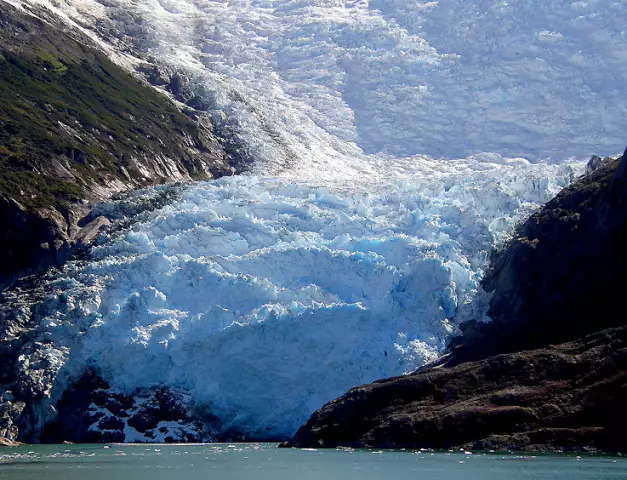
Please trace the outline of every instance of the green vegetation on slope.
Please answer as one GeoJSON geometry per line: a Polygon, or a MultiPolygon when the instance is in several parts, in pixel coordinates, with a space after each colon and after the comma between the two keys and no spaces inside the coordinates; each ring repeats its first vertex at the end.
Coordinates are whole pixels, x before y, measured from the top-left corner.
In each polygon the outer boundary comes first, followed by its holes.
{"type": "Polygon", "coordinates": [[[204,178],[202,172],[195,168],[195,152],[215,150],[215,146],[207,143],[206,132],[200,131],[198,125],[184,114],[166,97],[133,77],[110,61],[102,54],[65,34],[62,29],[23,14],[6,4],[0,2],[0,170],[0,192],[17,199],[26,206],[37,207],[50,202],[49,193],[60,200],[76,200],[77,190],[67,183],[81,184],[81,189],[92,182],[104,184],[114,176],[127,182],[126,172],[139,184],[155,183],[151,181],[142,181],[142,175],[135,170],[134,158],[164,156],[182,165],[192,177],[204,178]],[[40,190],[41,178],[45,179],[46,186],[40,190]]]}
{"type": "Polygon", "coordinates": [[[73,57],[67,53],[57,56],[42,50],[33,54],[4,51],[0,55],[0,161],[2,171],[0,178],[0,190],[14,197],[20,197],[27,205],[51,204],[50,194],[59,199],[77,200],[80,191],[73,182],[54,180],[45,174],[51,171],[50,161],[55,157],[64,157],[70,167],[86,179],[104,181],[103,173],[116,174],[118,165],[130,167],[124,160],[138,152],[153,150],[158,135],[163,133],[161,123],[169,123],[181,134],[195,135],[196,125],[181,113],[167,100],[140,83],[98,54],[92,59],[73,57]]]}
{"type": "Polygon", "coordinates": [[[4,277],[58,261],[57,251],[70,241],[70,224],[77,221],[75,206],[82,200],[98,200],[115,191],[188,178],[204,179],[232,173],[226,155],[213,134],[180,111],[169,99],[113,63],[77,31],[68,32],[68,27],[43,8],[34,17],[0,0],[0,244],[9,259],[8,265],[0,266],[0,286],[4,277]]]}

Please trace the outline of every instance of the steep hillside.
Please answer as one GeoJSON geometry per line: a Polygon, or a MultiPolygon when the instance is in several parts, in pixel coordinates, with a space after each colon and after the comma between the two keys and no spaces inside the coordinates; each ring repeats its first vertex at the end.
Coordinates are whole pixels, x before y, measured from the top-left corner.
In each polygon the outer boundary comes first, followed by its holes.
{"type": "Polygon", "coordinates": [[[355,388],[317,411],[295,436],[290,445],[332,447],[336,445],[446,448],[463,446],[481,449],[601,449],[619,451],[627,447],[623,433],[627,427],[623,408],[627,400],[627,352],[625,317],[619,298],[625,287],[624,272],[627,260],[624,248],[627,231],[627,151],[621,159],[593,159],[596,169],[562,192],[521,226],[508,246],[494,255],[484,286],[494,291],[489,310],[493,323],[466,325],[465,335],[456,340],[452,353],[435,364],[408,376],[392,378],[355,388]]]}
{"type": "Polygon", "coordinates": [[[592,158],[588,168],[589,173],[580,181],[568,187],[520,226],[509,245],[493,254],[491,265],[483,282],[484,288],[493,293],[488,314],[494,321],[489,324],[468,325],[464,336],[457,341],[461,344],[453,352],[451,364],[497,354],[536,348],[571,340],[606,328],[625,325],[624,310],[619,300],[626,285],[624,272],[627,268],[627,254],[624,247],[627,241],[627,151],[621,158],[592,158]]]}
{"type": "Polygon", "coordinates": [[[0,284],[4,284],[17,274],[61,260],[81,237],[81,219],[88,211],[86,204],[132,188],[161,183],[194,179],[209,179],[233,173],[228,157],[211,131],[210,122],[199,117],[190,109],[181,110],[167,97],[141,82],[113,63],[78,31],[71,31],[42,8],[35,17],[0,0],[0,231],[0,243],[5,253],[5,260],[0,267],[0,284]]]}

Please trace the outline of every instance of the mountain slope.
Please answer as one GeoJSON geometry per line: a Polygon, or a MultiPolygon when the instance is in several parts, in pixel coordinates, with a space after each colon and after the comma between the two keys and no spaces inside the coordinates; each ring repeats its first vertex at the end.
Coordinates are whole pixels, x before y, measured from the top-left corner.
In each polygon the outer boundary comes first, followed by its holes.
{"type": "Polygon", "coordinates": [[[35,17],[0,0],[0,231],[0,244],[6,253],[5,260],[0,268],[0,278],[4,282],[32,267],[42,266],[63,258],[80,237],[81,219],[88,211],[86,202],[101,200],[119,192],[142,186],[189,179],[209,179],[232,173],[228,158],[209,127],[201,125],[192,110],[187,109],[188,116],[162,94],[143,84],[112,62],[78,31],[69,31],[67,26],[41,8],[35,17]]]}

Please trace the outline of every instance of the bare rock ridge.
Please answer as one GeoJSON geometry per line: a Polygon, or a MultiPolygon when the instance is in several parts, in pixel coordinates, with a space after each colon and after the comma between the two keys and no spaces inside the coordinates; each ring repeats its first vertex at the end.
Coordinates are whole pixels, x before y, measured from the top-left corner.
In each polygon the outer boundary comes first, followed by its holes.
{"type": "Polygon", "coordinates": [[[150,185],[191,180],[205,180],[235,173],[241,169],[242,161],[226,151],[223,140],[218,138],[210,121],[190,107],[176,104],[165,95],[114,64],[87,38],[77,30],[72,30],[44,8],[30,14],[0,0],[0,232],[0,243],[5,254],[0,270],[0,287],[5,286],[20,275],[66,260],[76,245],[86,242],[103,223],[91,224],[86,219],[90,203],[106,199],[115,194],[150,185]],[[80,233],[88,224],[91,234],[80,233]]]}
{"type": "Polygon", "coordinates": [[[301,427],[288,445],[303,447],[351,446],[552,450],[557,449],[623,451],[627,448],[627,419],[623,410],[627,402],[627,321],[621,299],[627,285],[624,274],[627,263],[627,151],[620,159],[593,160],[586,176],[562,192],[519,227],[512,241],[501,251],[495,253],[483,287],[494,292],[489,311],[493,323],[467,325],[463,335],[454,341],[449,356],[408,376],[382,380],[356,388],[321,408],[301,427]]]}

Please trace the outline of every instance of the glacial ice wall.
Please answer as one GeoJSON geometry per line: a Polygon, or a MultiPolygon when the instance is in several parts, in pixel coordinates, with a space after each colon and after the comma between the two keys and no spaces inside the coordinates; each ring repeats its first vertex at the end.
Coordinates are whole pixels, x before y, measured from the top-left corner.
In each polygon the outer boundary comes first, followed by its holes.
{"type": "Polygon", "coordinates": [[[229,129],[257,160],[252,174],[189,187],[181,198],[120,233],[101,239],[87,261],[70,263],[49,286],[52,293],[39,309],[43,322],[31,363],[26,355],[22,368],[32,368],[38,355],[48,356],[57,390],[89,365],[116,388],[131,393],[138,387],[169,385],[187,392],[230,428],[257,437],[289,437],[313,410],[357,384],[410,371],[439,355],[460,321],[484,316],[486,301],[478,286],[491,249],[509,235],[516,221],[571,182],[581,165],[569,157],[622,152],[627,98],[623,93],[627,75],[626,3],[618,1],[374,0],[211,0],[30,0],[21,3],[44,5],[96,35],[118,35],[108,42],[181,72],[218,129],[229,129]]]}
{"type": "Polygon", "coordinates": [[[114,388],[131,394],[135,388],[167,385],[189,392],[197,405],[208,405],[227,430],[240,431],[259,439],[290,436],[312,411],[353,386],[387,376],[410,372],[441,353],[460,320],[483,317],[485,306],[478,297],[479,281],[491,247],[510,231],[515,220],[535,205],[547,200],[573,178],[572,166],[537,166],[525,162],[481,163],[475,161],[457,163],[449,175],[423,180],[409,176],[360,189],[332,189],[274,177],[243,176],[190,186],[179,200],[151,214],[149,218],[93,247],[89,262],[68,264],[63,275],[53,281],[44,316],[42,337],[53,341],[48,347],[65,374],[80,374],[88,364],[114,388]]]}

